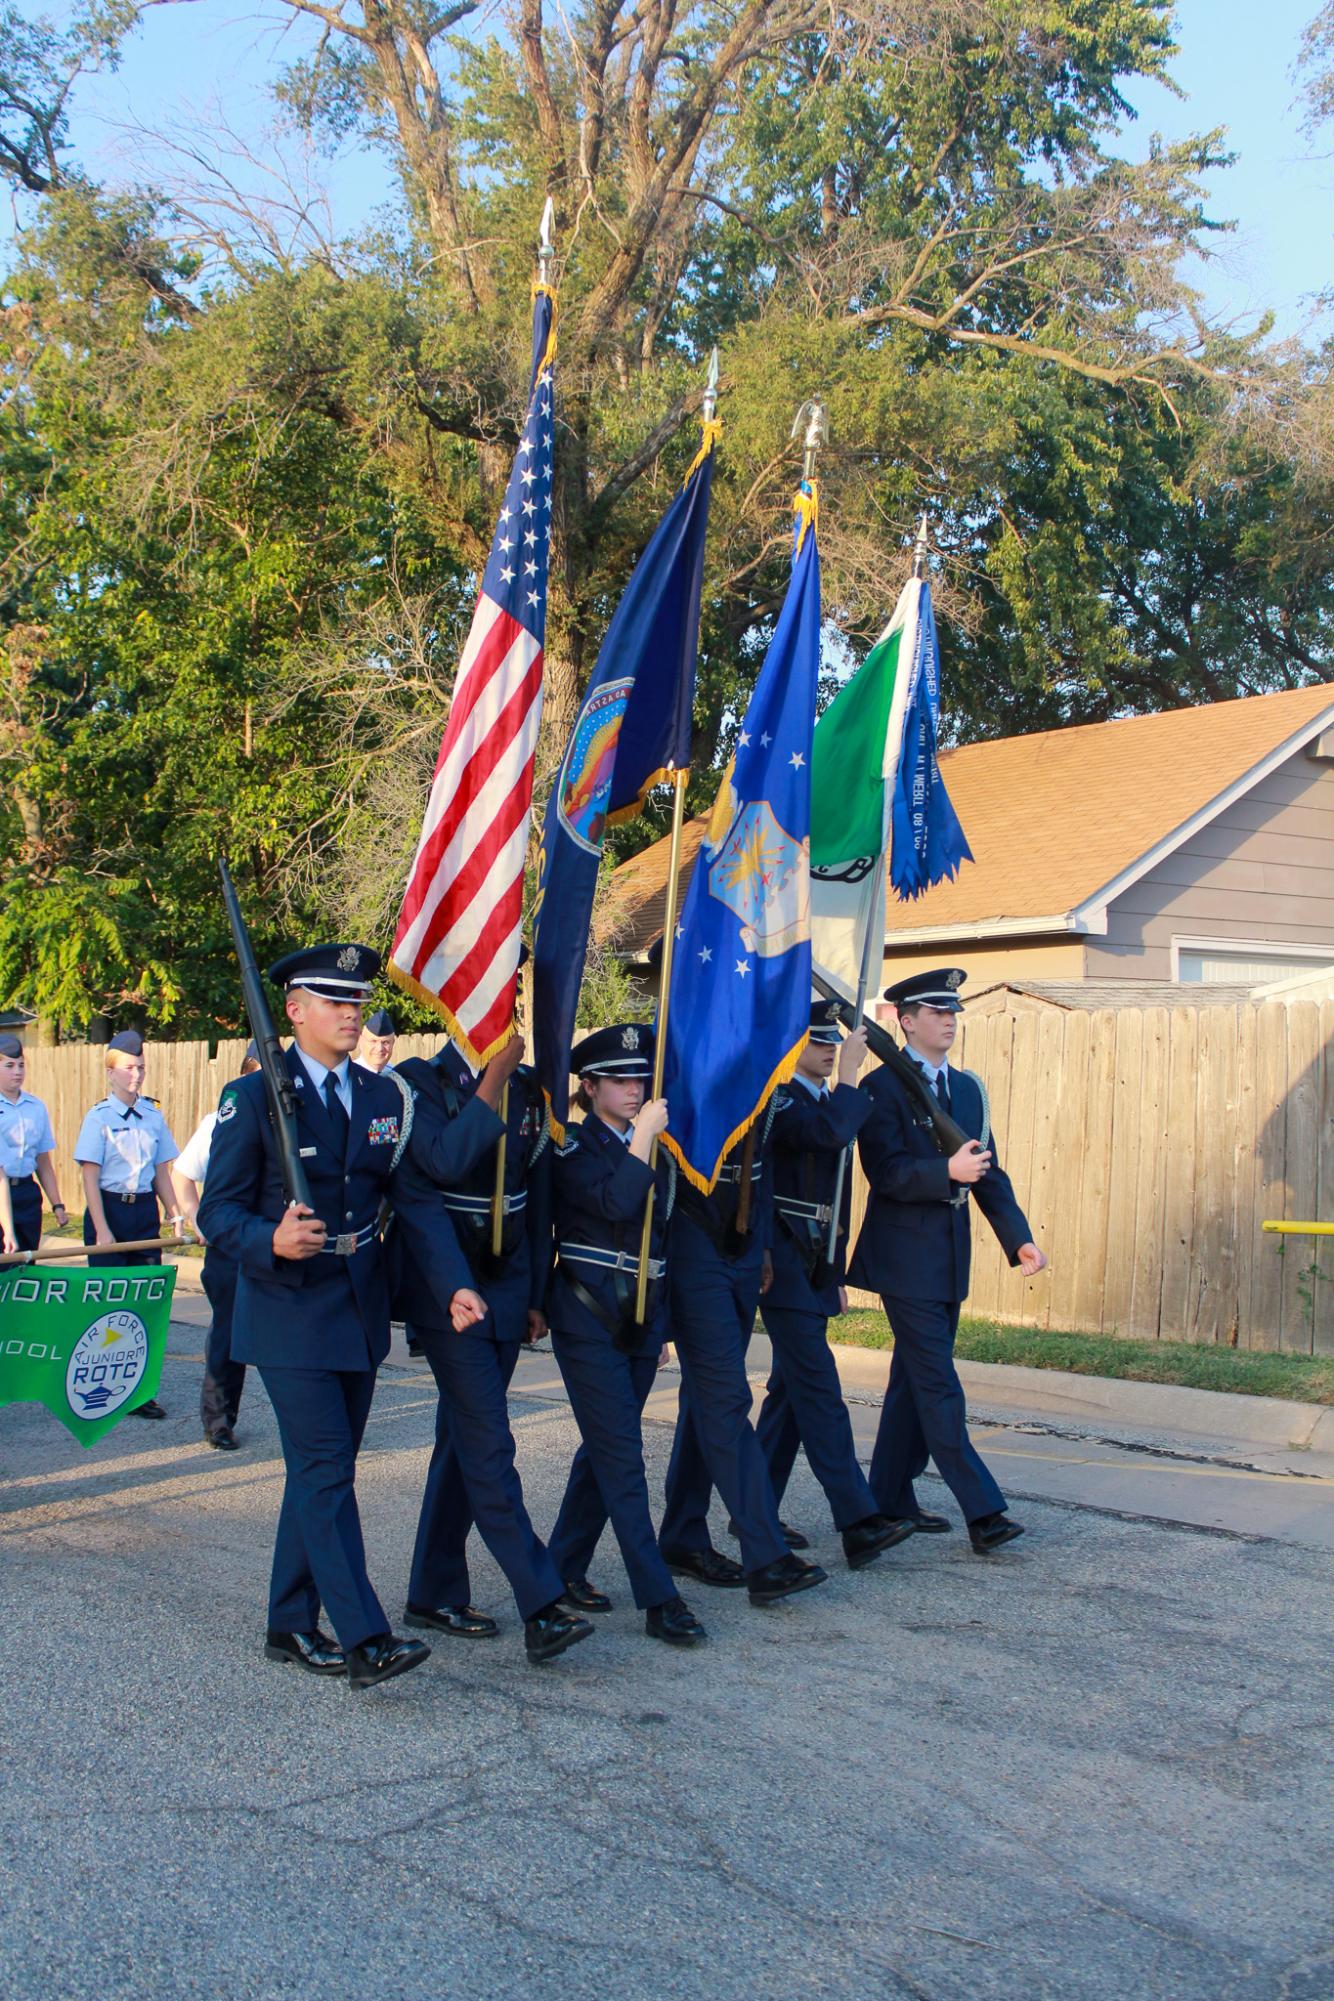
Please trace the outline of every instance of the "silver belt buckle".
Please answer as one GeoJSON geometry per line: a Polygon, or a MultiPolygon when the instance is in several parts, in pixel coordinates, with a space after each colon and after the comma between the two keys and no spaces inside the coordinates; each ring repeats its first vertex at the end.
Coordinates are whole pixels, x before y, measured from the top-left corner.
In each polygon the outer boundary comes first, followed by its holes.
{"type": "Polygon", "coordinates": [[[340,1233],[335,1240],[334,1249],[335,1256],[349,1257],[355,1253],[358,1247],[357,1233],[340,1233]]]}

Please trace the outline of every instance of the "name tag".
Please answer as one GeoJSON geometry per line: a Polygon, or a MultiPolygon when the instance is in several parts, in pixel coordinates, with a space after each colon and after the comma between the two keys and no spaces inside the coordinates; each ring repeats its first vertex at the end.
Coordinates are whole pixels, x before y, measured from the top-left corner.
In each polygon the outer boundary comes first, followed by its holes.
{"type": "Polygon", "coordinates": [[[371,1120],[368,1129],[368,1143],[373,1146],[377,1145],[396,1144],[399,1136],[399,1119],[395,1116],[385,1116],[371,1120]]]}
{"type": "Polygon", "coordinates": [[[309,1147],[300,1147],[299,1152],[301,1158],[316,1158],[319,1150],[315,1147],[311,1146],[309,1147]]]}

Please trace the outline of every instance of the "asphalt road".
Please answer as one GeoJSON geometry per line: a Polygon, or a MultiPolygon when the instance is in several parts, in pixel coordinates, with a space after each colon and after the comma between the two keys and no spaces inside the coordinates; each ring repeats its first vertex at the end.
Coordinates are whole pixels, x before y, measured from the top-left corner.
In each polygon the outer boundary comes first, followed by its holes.
{"type": "MultiPolygon", "coordinates": [[[[1232,1526],[1203,1526],[1080,1500],[1080,1474],[1062,1461],[1071,1492],[1023,1502],[1028,1536],[992,1562],[973,1558],[962,1535],[915,1540],[855,1577],[844,1569],[821,1497],[801,1462],[784,1513],[811,1531],[831,1582],[791,1605],[760,1613],[732,1594],[689,1592],[713,1639],[699,1654],[676,1655],[643,1636],[614,1547],[604,1543],[594,1575],[618,1600],[593,1639],[548,1669],[529,1669],[505,1581],[479,1547],[473,1597],[504,1621],[496,1642],[442,1641],[423,1670],[365,1695],[265,1663],[260,1652],[267,1559],[282,1477],[273,1422],[259,1385],[246,1392],[243,1453],[223,1459],[196,1441],[198,1327],[179,1324],[164,1379],[167,1424],[126,1423],[86,1454],[38,1409],[0,1409],[0,1563],[4,1694],[0,1731],[0,1995],[26,1997],[487,1997],[537,2001],[579,1995],[763,2001],[812,1997],[1110,2001],[1328,2001],[1334,1994],[1330,1711],[1334,1552],[1286,1532],[1288,1504],[1258,1491],[1232,1526]]],[[[434,1403],[423,1370],[392,1366],[381,1375],[359,1483],[373,1574],[388,1605],[401,1605],[434,1403]]],[[[521,1363],[513,1409],[526,1487],[539,1530],[551,1523],[576,1434],[542,1356],[521,1363]]],[[[651,1486],[659,1492],[670,1441],[667,1379],[648,1430],[651,1486]]],[[[1050,1443],[1012,1412],[987,1445],[1050,1443]]]]}

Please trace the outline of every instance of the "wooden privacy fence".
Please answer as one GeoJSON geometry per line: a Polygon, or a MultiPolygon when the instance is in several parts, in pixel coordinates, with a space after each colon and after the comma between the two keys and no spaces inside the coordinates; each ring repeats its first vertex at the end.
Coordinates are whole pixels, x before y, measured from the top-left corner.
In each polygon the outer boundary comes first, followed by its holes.
{"type": "MultiPolygon", "coordinates": [[[[957,1058],[985,1077],[1003,1162],[1052,1265],[1038,1280],[1025,1281],[1004,1262],[985,1222],[975,1215],[971,1312],[1024,1324],[1322,1353],[1334,1352],[1334,1242],[1261,1234],[1264,1219],[1334,1219],[1334,1002],[1188,1009],[1051,1010],[966,1018],[957,1058]]],[[[71,1153],[82,1114],[105,1091],[102,1049],[68,1045],[29,1051],[29,1087],[48,1101],[57,1133],[62,1191],[75,1209],[83,1194],[71,1153]]],[[[150,1044],[147,1090],[159,1100],[180,1146],[238,1068],[244,1043],[224,1043],[211,1061],[207,1044],[150,1044]]],[[[398,1055],[432,1053],[440,1037],[400,1037],[398,1055]]],[[[866,1192],[859,1171],[853,1179],[854,1227],[860,1223],[866,1192]]]]}
{"type": "MultiPolygon", "coordinates": [[[[981,1073],[988,1086],[1001,1158],[1052,1268],[1031,1281],[1011,1269],[974,1208],[971,1312],[1028,1325],[1322,1353],[1334,1351],[1334,1255],[1327,1240],[1264,1236],[1264,1219],[1314,1220],[1334,1213],[1334,1003],[1179,1009],[1053,1010],[966,1018],[956,1059],[981,1073]]],[[[866,1196],[862,1185],[853,1188],[858,1217],[866,1196]]]]}

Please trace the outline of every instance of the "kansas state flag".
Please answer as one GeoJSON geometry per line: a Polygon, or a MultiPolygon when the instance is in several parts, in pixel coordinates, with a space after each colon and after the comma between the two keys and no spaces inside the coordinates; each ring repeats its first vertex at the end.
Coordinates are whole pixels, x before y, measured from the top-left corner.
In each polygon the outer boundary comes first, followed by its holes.
{"type": "Polygon", "coordinates": [[[608,824],[635,816],[651,786],[689,761],[703,565],[717,423],[709,422],[699,457],[638,562],[608,628],[546,810],[534,935],[533,1014],[536,1074],[551,1109],[552,1126],[561,1137],[568,1112],[569,1057],[602,846],[608,824]]]}
{"type": "Polygon", "coordinates": [[[796,552],[787,595],[702,843],[680,920],[667,1019],[664,1087],[671,1119],[664,1140],[689,1180],[706,1193],[714,1187],[723,1158],[752,1122],[775,1087],[791,1075],[806,1037],[810,1011],[810,772],[820,650],[820,582],[813,493],[797,494],[796,552]]]}

